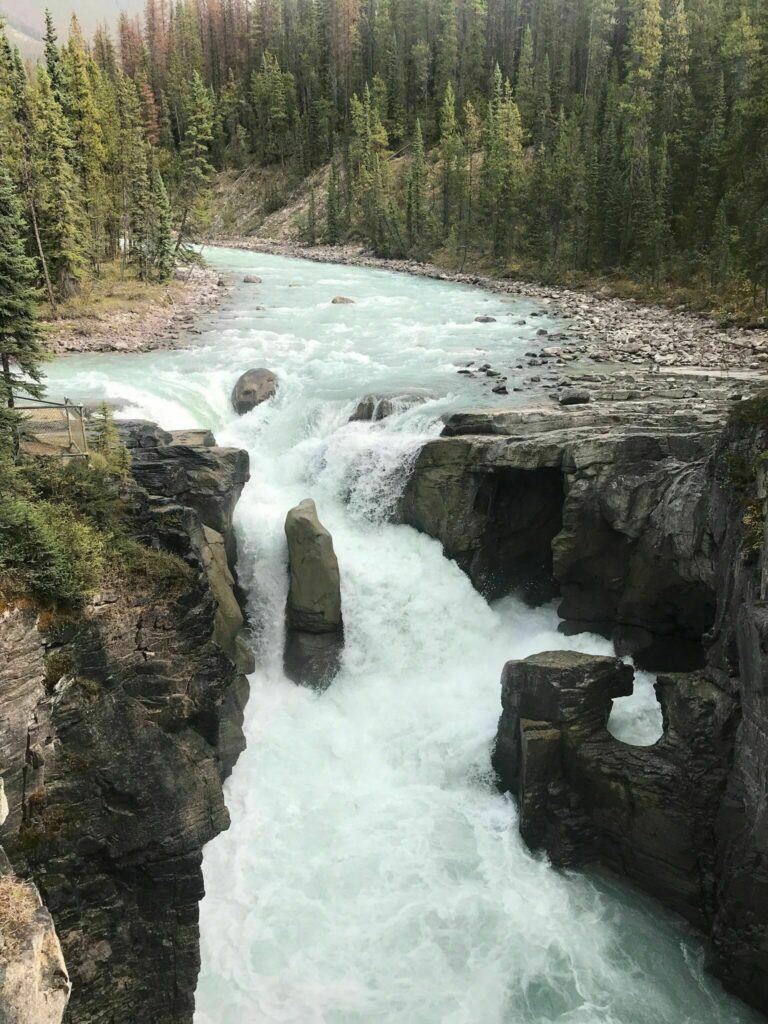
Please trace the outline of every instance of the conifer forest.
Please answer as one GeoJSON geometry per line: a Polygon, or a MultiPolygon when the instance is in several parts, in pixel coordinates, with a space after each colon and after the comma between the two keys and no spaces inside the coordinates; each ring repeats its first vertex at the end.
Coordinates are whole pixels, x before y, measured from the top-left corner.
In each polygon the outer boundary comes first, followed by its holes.
{"type": "Polygon", "coordinates": [[[24,207],[27,256],[35,261],[37,284],[52,307],[72,295],[107,262],[119,260],[146,281],[168,279],[177,258],[204,236],[216,173],[252,167],[279,168],[290,189],[310,179],[306,242],[362,241],[380,256],[439,259],[455,267],[481,262],[551,280],[617,275],[649,288],[665,284],[688,286],[718,305],[764,310],[768,299],[768,7],[763,0],[182,0],[147,0],[143,17],[122,16],[116,29],[105,26],[87,39],[74,17],[67,38],[59,38],[47,15],[44,60],[26,63],[4,37],[0,41],[0,149],[2,168],[24,207]]]}

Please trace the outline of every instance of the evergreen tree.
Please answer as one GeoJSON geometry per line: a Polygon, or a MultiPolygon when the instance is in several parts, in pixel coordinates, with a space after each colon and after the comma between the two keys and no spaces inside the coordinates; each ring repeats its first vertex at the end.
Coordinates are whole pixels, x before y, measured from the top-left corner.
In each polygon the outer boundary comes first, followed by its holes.
{"type": "Polygon", "coordinates": [[[421,125],[417,118],[412,145],[412,159],[407,188],[407,203],[406,226],[409,252],[416,257],[423,256],[427,239],[427,173],[421,125]]]}
{"type": "Polygon", "coordinates": [[[179,187],[180,223],[176,247],[177,252],[185,240],[196,203],[200,201],[208,186],[213,167],[209,161],[209,148],[212,142],[213,110],[210,94],[206,88],[199,73],[195,70],[185,92],[183,104],[185,128],[179,155],[179,187]]]}
{"type": "Polygon", "coordinates": [[[80,184],[69,160],[72,144],[63,113],[55,96],[46,67],[39,66],[30,96],[31,148],[30,156],[33,179],[33,200],[38,217],[40,244],[58,297],[66,300],[78,292],[86,267],[85,241],[88,230],[80,184]]]}
{"type": "Polygon", "coordinates": [[[336,244],[340,241],[341,235],[340,219],[341,221],[339,184],[336,162],[332,160],[328,180],[326,202],[326,241],[332,245],[336,244]]]}
{"type": "Polygon", "coordinates": [[[159,171],[153,168],[151,188],[153,217],[152,226],[152,263],[157,279],[161,282],[167,282],[172,278],[175,267],[175,250],[172,231],[172,214],[167,191],[162,177],[159,171]]]}
{"type": "Polygon", "coordinates": [[[34,284],[36,277],[34,263],[25,253],[24,239],[26,230],[21,200],[6,171],[0,165],[0,430],[5,438],[18,438],[21,422],[19,415],[13,412],[16,397],[20,395],[39,397],[41,393],[41,365],[45,354],[35,316],[37,294],[34,284]]]}

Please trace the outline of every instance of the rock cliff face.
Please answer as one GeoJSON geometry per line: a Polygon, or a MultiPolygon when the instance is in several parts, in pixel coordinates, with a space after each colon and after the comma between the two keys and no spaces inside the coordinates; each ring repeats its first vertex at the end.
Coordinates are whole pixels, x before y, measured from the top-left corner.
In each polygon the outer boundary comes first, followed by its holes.
{"type": "Polygon", "coordinates": [[[609,393],[590,406],[537,406],[511,411],[457,414],[447,421],[443,436],[423,447],[402,500],[401,518],[442,541],[446,553],[464,568],[480,591],[493,598],[517,588],[535,601],[558,594],[565,631],[591,630],[613,638],[620,653],[632,653],[644,667],[669,669],[702,667],[704,658],[701,636],[713,624],[715,555],[707,522],[707,460],[728,409],[724,388],[700,386],[700,398],[680,400],[673,390],[637,394],[632,400],[609,393]]]}
{"type": "Polygon", "coordinates": [[[503,786],[519,796],[521,832],[532,847],[544,849],[558,866],[576,866],[596,859],[655,896],[703,930],[708,937],[709,966],[733,992],[768,1013],[768,819],[765,796],[768,785],[768,575],[767,492],[768,402],[764,397],[732,404],[727,384],[701,385],[695,400],[605,397],[590,405],[456,416],[447,422],[444,436],[424,447],[403,499],[402,517],[439,538],[481,589],[493,597],[528,578],[534,579],[533,597],[552,586],[560,593],[565,630],[595,629],[614,639],[617,649],[660,671],[656,688],[664,719],[664,736],[652,747],[634,747],[613,739],[606,727],[612,699],[631,689],[631,671],[619,661],[555,651],[506,665],[502,679],[502,712],[493,760],[503,786]]]}
{"type": "MultiPolygon", "coordinates": [[[[4,852],[0,847],[0,1024],[60,1024],[72,989],[59,942],[51,917],[34,886],[16,876],[4,852]]],[[[3,782],[0,778],[0,825],[5,821],[8,811],[3,782]]]]}
{"type": "Polygon", "coordinates": [[[149,545],[181,557],[177,570],[135,575],[103,593],[78,615],[51,614],[26,606],[4,608],[0,621],[0,747],[10,814],[0,835],[17,871],[34,878],[57,927],[72,982],[72,997],[65,1021],[77,1024],[190,1024],[199,962],[197,908],[202,893],[202,846],[229,824],[221,785],[244,745],[241,727],[251,655],[240,634],[243,621],[226,552],[233,551],[232,511],[248,472],[246,454],[233,450],[166,444],[161,431],[153,447],[144,429],[134,448],[133,470],[138,483],[132,502],[134,535],[149,545]]]}

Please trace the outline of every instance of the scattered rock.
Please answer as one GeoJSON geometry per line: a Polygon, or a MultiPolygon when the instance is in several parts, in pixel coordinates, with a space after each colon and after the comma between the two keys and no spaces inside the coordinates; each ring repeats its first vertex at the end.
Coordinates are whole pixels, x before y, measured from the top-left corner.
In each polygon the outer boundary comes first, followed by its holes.
{"type": "Polygon", "coordinates": [[[342,304],[355,304],[355,300],[349,297],[339,295],[334,297],[330,302],[337,305],[342,304]]]}
{"type": "Polygon", "coordinates": [[[560,394],[558,399],[560,404],[564,406],[587,404],[592,400],[589,392],[585,390],[573,389],[567,389],[560,394]]]}
{"type": "Polygon", "coordinates": [[[489,323],[496,322],[496,318],[492,316],[488,315],[479,315],[474,318],[475,322],[482,323],[489,323]]]}
{"type": "Polygon", "coordinates": [[[286,675],[297,683],[319,689],[326,688],[338,672],[343,645],[343,628],[339,568],[330,533],[320,523],[314,501],[307,499],[288,512],[285,525],[290,575],[290,584],[286,610],[286,636],[284,663],[286,675]]]}
{"type": "Polygon", "coordinates": [[[278,377],[271,371],[264,368],[250,369],[242,374],[236,383],[231,396],[233,406],[238,415],[243,415],[274,396],[278,386],[278,377]]]}
{"type": "Polygon", "coordinates": [[[262,278],[258,276],[254,275],[245,275],[243,278],[243,283],[250,284],[262,284],[262,278]]]}

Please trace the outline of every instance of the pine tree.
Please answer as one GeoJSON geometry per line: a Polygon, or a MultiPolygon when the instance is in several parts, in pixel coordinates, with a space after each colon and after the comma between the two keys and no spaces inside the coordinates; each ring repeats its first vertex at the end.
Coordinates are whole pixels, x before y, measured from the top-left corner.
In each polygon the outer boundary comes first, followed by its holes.
{"type": "Polygon", "coordinates": [[[94,84],[98,71],[88,54],[79,24],[73,15],[69,41],[63,55],[67,86],[65,110],[71,129],[73,141],[72,155],[74,167],[79,176],[82,190],[87,199],[87,211],[89,230],[86,244],[92,268],[98,273],[101,262],[107,252],[106,229],[108,199],[105,175],[106,154],[104,135],[94,94],[94,84]]]}
{"type": "Polygon", "coordinates": [[[155,168],[152,173],[152,208],[153,212],[152,227],[152,263],[157,279],[161,282],[167,282],[172,278],[175,267],[175,252],[172,231],[172,214],[167,191],[162,177],[159,171],[155,168]]]}
{"type": "Polygon", "coordinates": [[[516,79],[515,96],[525,133],[525,138],[529,139],[534,129],[536,102],[533,38],[530,24],[526,24],[524,32],[516,79]]]}
{"type": "Polygon", "coordinates": [[[176,248],[177,253],[186,239],[190,220],[194,208],[206,191],[213,169],[209,159],[209,148],[212,142],[213,110],[210,94],[206,88],[199,73],[195,71],[188,85],[184,98],[184,118],[185,128],[179,155],[179,199],[181,216],[176,248]]]}
{"type": "Polygon", "coordinates": [[[729,225],[726,204],[723,199],[718,205],[712,230],[712,239],[709,260],[709,274],[712,288],[719,291],[725,287],[729,281],[731,270],[731,233],[729,225]]]}
{"type": "Polygon", "coordinates": [[[18,439],[22,419],[13,410],[17,395],[41,396],[41,363],[46,357],[35,315],[35,306],[38,295],[34,285],[36,275],[34,263],[25,253],[24,239],[26,230],[21,200],[5,169],[0,165],[0,430],[6,439],[18,439]]]}
{"type": "Polygon", "coordinates": [[[57,44],[57,36],[53,22],[53,18],[50,10],[46,9],[45,14],[45,24],[44,47],[45,63],[52,91],[56,100],[62,108],[65,106],[68,90],[65,70],[63,65],[59,48],[57,44]]]}
{"type": "Polygon", "coordinates": [[[86,262],[85,240],[88,230],[80,184],[69,160],[72,144],[64,116],[54,93],[46,67],[38,66],[34,88],[30,95],[31,141],[30,159],[33,179],[33,201],[37,212],[41,250],[45,256],[53,285],[59,298],[66,300],[78,293],[85,270],[86,262]]]}
{"type": "Polygon", "coordinates": [[[481,183],[481,199],[486,224],[491,236],[494,256],[501,257],[509,253],[516,210],[516,202],[520,193],[522,169],[522,129],[519,112],[513,100],[510,82],[503,78],[498,64],[495,70],[493,97],[489,105],[485,126],[484,154],[481,183]]]}
{"type": "Polygon", "coordinates": [[[333,246],[340,241],[341,234],[340,225],[340,199],[337,167],[335,161],[332,160],[328,179],[326,203],[326,241],[333,246]]]}
{"type": "Polygon", "coordinates": [[[423,256],[427,239],[427,173],[421,125],[417,118],[412,145],[412,162],[408,178],[406,226],[409,251],[414,256],[423,256]]]}
{"type": "Polygon", "coordinates": [[[459,216],[463,189],[463,171],[464,149],[458,127],[456,116],[454,91],[450,81],[446,87],[440,118],[440,152],[442,172],[442,229],[445,236],[449,235],[459,216]]]}

